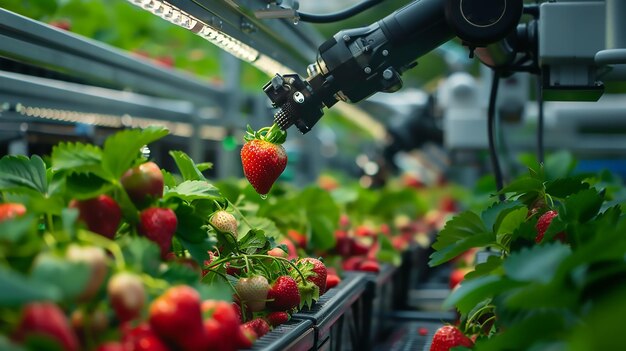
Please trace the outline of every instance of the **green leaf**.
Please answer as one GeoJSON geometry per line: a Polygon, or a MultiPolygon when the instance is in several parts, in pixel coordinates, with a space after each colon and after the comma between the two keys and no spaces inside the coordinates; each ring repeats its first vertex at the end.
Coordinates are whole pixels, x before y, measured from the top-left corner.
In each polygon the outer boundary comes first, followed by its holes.
{"type": "Polygon", "coordinates": [[[112,190],[114,186],[109,182],[92,173],[74,173],[66,176],[66,190],[72,197],[80,200],[89,199],[108,192],[112,190]]]}
{"type": "Polygon", "coordinates": [[[176,232],[176,237],[181,238],[190,243],[196,243],[203,242],[208,237],[207,230],[204,226],[206,223],[206,218],[199,217],[194,211],[193,207],[185,205],[180,205],[175,211],[178,222],[176,232]]]}
{"type": "Polygon", "coordinates": [[[473,271],[471,271],[465,275],[464,280],[474,279],[483,276],[487,275],[495,271],[499,271],[502,267],[503,259],[497,256],[491,255],[486,259],[488,260],[475,266],[473,271]]]}
{"type": "Polygon", "coordinates": [[[499,218],[496,223],[494,229],[497,235],[508,234],[512,234],[526,219],[528,213],[528,209],[524,206],[520,207],[507,209],[506,213],[501,219],[499,218]]]}
{"type": "Polygon", "coordinates": [[[380,244],[380,248],[377,254],[378,261],[389,263],[397,267],[401,266],[402,261],[402,257],[400,252],[394,248],[390,240],[383,234],[378,234],[378,240],[380,244]]]}
{"type": "Polygon", "coordinates": [[[31,215],[26,215],[24,216],[0,221],[0,243],[3,243],[0,247],[4,248],[3,245],[8,244],[15,244],[25,239],[31,234],[35,233],[37,228],[37,219],[31,215]]]}
{"type": "Polygon", "coordinates": [[[489,231],[484,225],[479,216],[473,212],[469,211],[465,211],[457,215],[447,222],[444,228],[440,232],[437,237],[437,241],[433,245],[434,250],[440,250],[456,243],[460,240],[479,234],[482,234],[489,231]]]}
{"type": "Polygon", "coordinates": [[[334,232],[337,222],[332,222],[328,217],[317,215],[311,215],[309,218],[311,229],[310,245],[315,248],[322,251],[327,250],[334,247],[336,243],[334,232]]]}
{"type": "Polygon", "coordinates": [[[190,242],[181,237],[177,237],[182,246],[187,250],[192,257],[201,267],[204,263],[204,261],[208,259],[208,251],[215,249],[216,245],[216,241],[214,237],[206,236],[202,241],[198,242],[190,242]]]}
{"type": "Polygon", "coordinates": [[[247,222],[253,227],[251,228],[243,221],[239,221],[240,225],[239,232],[243,232],[247,233],[250,229],[261,230],[265,233],[266,236],[276,239],[283,237],[283,235],[277,227],[275,222],[270,219],[261,217],[246,217],[247,222]]]}
{"type": "Polygon", "coordinates": [[[170,173],[162,169],[161,171],[163,175],[164,179],[164,186],[168,187],[166,188],[171,188],[175,187],[178,183],[175,177],[170,173]]]}
{"type": "Polygon", "coordinates": [[[546,284],[544,283],[535,283],[529,284],[513,291],[505,297],[504,303],[507,309],[514,310],[526,310],[546,308],[576,308],[579,304],[579,299],[578,292],[574,289],[569,288],[561,281],[552,281],[546,284]]]}
{"type": "Polygon", "coordinates": [[[76,172],[90,172],[96,170],[101,169],[102,157],[102,150],[97,146],[90,144],[84,144],[79,142],[75,143],[67,142],[62,142],[53,147],[51,156],[52,166],[53,170],[68,170],[76,172]]]}
{"type": "Polygon", "coordinates": [[[546,183],[546,188],[545,192],[555,198],[564,198],[570,195],[589,188],[589,183],[584,183],[576,177],[571,178],[560,178],[550,182],[546,183]]]}
{"type": "Polygon", "coordinates": [[[458,289],[454,290],[448,298],[443,302],[443,307],[447,309],[456,306],[459,311],[463,314],[467,313],[477,304],[486,299],[522,285],[522,283],[517,282],[498,276],[492,275],[488,275],[463,282],[458,289]]]}
{"type": "Polygon", "coordinates": [[[64,300],[72,300],[78,297],[82,293],[88,282],[91,276],[92,272],[89,266],[82,262],[71,262],[59,257],[48,254],[43,254],[38,257],[35,262],[31,274],[31,279],[45,284],[52,285],[58,288],[64,300]]]}
{"type": "Polygon", "coordinates": [[[161,273],[159,277],[167,282],[171,285],[180,285],[178,284],[192,285],[198,282],[199,276],[199,272],[195,270],[188,266],[176,262],[172,262],[166,265],[166,269],[161,273]]]}
{"type": "Polygon", "coordinates": [[[601,208],[604,198],[596,189],[591,188],[584,190],[572,195],[568,196],[565,202],[565,218],[583,223],[589,220],[595,216],[601,208]]]}
{"type": "Polygon", "coordinates": [[[248,231],[246,235],[239,239],[238,243],[240,250],[248,254],[253,254],[259,249],[269,247],[269,243],[267,238],[262,230],[253,229],[248,231]]]}
{"type": "Polygon", "coordinates": [[[181,151],[170,151],[169,154],[174,160],[182,176],[184,181],[195,180],[206,180],[206,179],[190,157],[185,153],[181,151]]]}
{"type": "Polygon", "coordinates": [[[566,151],[560,151],[547,156],[544,164],[544,168],[547,178],[551,180],[568,177],[574,169],[576,165],[576,161],[571,153],[566,151]]]}
{"type": "Polygon", "coordinates": [[[0,351],[26,351],[28,350],[23,347],[13,342],[6,336],[4,335],[0,335],[0,351]]]}
{"type": "Polygon", "coordinates": [[[488,208],[481,213],[481,217],[484,224],[486,228],[495,228],[495,223],[499,216],[503,211],[517,207],[521,204],[517,201],[505,201],[503,202],[497,202],[493,204],[488,208]]]}
{"type": "Polygon", "coordinates": [[[200,163],[197,163],[196,165],[197,169],[201,172],[203,172],[207,170],[213,169],[213,163],[209,162],[204,162],[200,163]]]}
{"type": "Polygon", "coordinates": [[[127,268],[128,267],[137,272],[143,272],[150,275],[155,276],[157,275],[161,261],[160,258],[160,249],[157,244],[144,237],[138,237],[124,236],[118,241],[122,249],[127,268]]]}
{"type": "MultiPolygon", "coordinates": [[[[475,349],[483,351],[498,351],[514,349],[517,350],[530,350],[532,345],[547,339],[557,340],[562,333],[565,325],[564,316],[561,312],[551,311],[543,311],[538,313],[532,314],[523,319],[499,333],[488,339],[483,339],[475,345],[475,349]]],[[[545,348],[539,348],[542,350],[550,350],[545,348]]]]}
{"type": "Polygon", "coordinates": [[[211,184],[205,181],[196,180],[194,181],[185,181],[173,188],[167,189],[164,195],[164,199],[170,199],[176,197],[189,202],[200,199],[205,199],[222,200],[219,190],[211,184]]]}
{"type": "Polygon", "coordinates": [[[571,254],[571,250],[568,246],[558,243],[553,243],[546,245],[539,245],[523,249],[510,255],[505,261],[503,266],[507,276],[514,280],[521,281],[547,283],[551,281],[560,263],[571,254]]]}
{"type": "Polygon", "coordinates": [[[0,285],[3,289],[0,289],[0,306],[5,307],[18,307],[30,302],[46,300],[53,301],[60,301],[62,293],[56,286],[46,283],[29,279],[15,272],[11,271],[4,266],[0,266],[0,285]]]}
{"type": "Polygon", "coordinates": [[[142,130],[138,129],[130,129],[119,132],[108,138],[105,142],[103,150],[102,163],[103,168],[115,179],[120,178],[124,172],[128,170],[133,164],[136,159],[140,157],[140,151],[142,147],[166,136],[168,132],[166,128],[154,126],[150,126],[142,130]]]}
{"type": "Polygon", "coordinates": [[[61,213],[61,215],[63,230],[70,235],[70,237],[74,238],[76,234],[76,223],[79,216],[79,211],[75,208],[64,208],[61,213]]]}
{"type": "Polygon", "coordinates": [[[35,155],[29,159],[25,156],[5,156],[0,159],[0,190],[14,190],[26,189],[33,190],[44,195],[47,191],[48,187],[45,164],[41,158],[35,155]]]}
{"type": "Polygon", "coordinates": [[[200,284],[197,288],[202,300],[217,300],[232,301],[232,297],[234,292],[230,285],[222,279],[212,281],[210,285],[200,284]]]}
{"type": "Polygon", "coordinates": [[[541,180],[534,178],[530,176],[524,176],[513,181],[508,185],[503,188],[499,193],[508,194],[506,193],[523,194],[532,192],[536,192],[540,193],[544,190],[543,183],[541,180]]]}
{"type": "Polygon", "coordinates": [[[472,248],[479,247],[484,247],[494,243],[496,239],[495,235],[490,232],[485,232],[460,238],[454,243],[441,248],[437,251],[431,254],[429,264],[431,267],[439,265],[449,261],[464,252],[472,248]]]}

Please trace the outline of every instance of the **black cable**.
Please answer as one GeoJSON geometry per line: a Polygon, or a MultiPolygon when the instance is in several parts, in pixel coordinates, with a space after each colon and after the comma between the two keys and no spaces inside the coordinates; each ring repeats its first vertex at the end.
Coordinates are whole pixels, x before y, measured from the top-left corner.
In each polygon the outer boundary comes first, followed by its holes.
{"type": "Polygon", "coordinates": [[[365,0],[353,6],[335,13],[325,14],[313,14],[298,12],[299,19],[304,22],[319,23],[327,23],[334,22],[346,19],[364,11],[380,3],[385,0],[365,0]]]}
{"type": "MultiPolygon", "coordinates": [[[[493,71],[493,75],[489,100],[488,111],[488,132],[489,152],[493,170],[496,183],[496,188],[499,193],[503,187],[503,177],[499,162],[497,151],[495,144],[495,135],[496,113],[495,108],[500,77],[500,75],[497,71],[493,71]]],[[[500,202],[505,200],[504,194],[499,194],[500,202]]]]}
{"type": "Polygon", "coordinates": [[[540,73],[536,80],[536,97],[538,106],[537,135],[537,157],[540,164],[544,163],[544,140],[543,136],[544,134],[544,115],[543,100],[543,96],[542,81],[540,73]]]}

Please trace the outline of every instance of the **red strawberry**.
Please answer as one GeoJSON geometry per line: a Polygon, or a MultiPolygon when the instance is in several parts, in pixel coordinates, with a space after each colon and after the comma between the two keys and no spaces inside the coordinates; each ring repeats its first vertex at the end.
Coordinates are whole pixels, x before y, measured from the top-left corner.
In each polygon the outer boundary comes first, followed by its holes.
{"type": "Polygon", "coordinates": [[[171,242],[177,227],[177,217],[173,210],[167,208],[151,207],[141,212],[140,217],[140,223],[138,229],[140,233],[158,244],[161,250],[161,254],[164,258],[169,251],[171,246],[171,242]]]}
{"type": "Polygon", "coordinates": [[[339,222],[340,229],[346,229],[350,227],[350,219],[348,215],[346,214],[341,214],[339,222]]]}
{"type": "Polygon", "coordinates": [[[441,211],[450,213],[457,212],[458,212],[458,207],[456,201],[452,198],[448,196],[444,196],[440,201],[439,207],[441,211]]]}
{"type": "Polygon", "coordinates": [[[241,318],[233,304],[226,301],[210,300],[206,300],[202,302],[202,310],[205,315],[211,314],[211,318],[219,322],[222,329],[222,333],[231,339],[235,338],[241,323],[241,318]]]}
{"type": "Polygon", "coordinates": [[[237,345],[239,349],[250,349],[258,337],[255,331],[251,328],[244,327],[242,324],[239,328],[239,332],[237,338],[237,345]]]}
{"type": "Polygon", "coordinates": [[[301,302],[300,293],[297,282],[291,276],[279,276],[272,285],[267,294],[267,307],[272,310],[277,311],[287,311],[298,306],[301,302]]]}
{"type": "Polygon", "coordinates": [[[107,195],[100,195],[98,197],[86,200],[72,200],[69,204],[69,208],[77,208],[79,212],[79,218],[87,227],[91,231],[99,234],[111,239],[114,237],[122,217],[122,213],[120,208],[116,201],[107,195]]]}
{"type": "Polygon", "coordinates": [[[310,269],[301,269],[301,271],[305,276],[308,281],[318,286],[319,290],[319,294],[322,295],[326,290],[326,286],[327,270],[325,265],[320,260],[313,258],[303,258],[297,262],[298,268],[307,266],[301,263],[310,263],[314,266],[310,269]]]}
{"type": "Polygon", "coordinates": [[[143,207],[151,201],[162,197],[164,188],[164,182],[163,175],[158,165],[153,162],[147,162],[128,170],[121,178],[121,183],[131,199],[137,206],[143,207]]]}
{"type": "Polygon", "coordinates": [[[258,312],[265,309],[267,299],[270,286],[266,278],[262,276],[258,275],[247,278],[240,278],[236,284],[235,289],[241,301],[247,305],[252,312],[258,312]]]}
{"type": "Polygon", "coordinates": [[[257,318],[243,324],[242,327],[245,329],[249,329],[255,332],[255,333],[259,338],[263,336],[269,332],[270,328],[270,326],[267,321],[261,318],[257,318]]]}
{"type": "Polygon", "coordinates": [[[365,225],[359,225],[355,230],[355,235],[358,237],[374,237],[376,236],[376,232],[370,227],[365,225]]]}
{"type": "Polygon", "coordinates": [[[289,260],[293,259],[298,258],[298,256],[296,248],[294,244],[291,240],[285,238],[279,241],[279,244],[284,244],[287,248],[287,257],[289,260]]]}
{"type": "Polygon", "coordinates": [[[273,327],[283,324],[289,321],[290,319],[290,315],[286,312],[278,311],[280,312],[272,312],[268,314],[265,318],[269,324],[273,327]]]}
{"type": "Polygon", "coordinates": [[[127,351],[127,347],[126,349],[121,343],[117,342],[106,342],[106,343],[99,345],[96,349],[96,351],[127,351]]]}
{"type": "Polygon", "coordinates": [[[238,224],[234,216],[230,213],[223,210],[220,210],[213,213],[210,218],[209,223],[217,230],[224,233],[232,233],[236,238],[237,234],[237,230],[238,224]]]}
{"type": "Polygon", "coordinates": [[[244,174],[252,186],[259,194],[264,195],[268,193],[274,183],[285,169],[287,162],[287,155],[283,146],[266,140],[254,139],[246,142],[241,151],[241,157],[244,174]]]}
{"type": "Polygon", "coordinates": [[[352,255],[366,255],[369,251],[369,247],[363,243],[359,240],[354,240],[356,239],[352,238],[350,251],[352,255]]]}
{"type": "MultiPolygon", "coordinates": [[[[543,239],[544,235],[551,223],[554,218],[558,216],[558,211],[550,210],[543,214],[538,220],[536,226],[537,234],[535,240],[536,243],[540,243],[543,239]]],[[[554,237],[562,242],[566,242],[566,236],[565,232],[560,232],[554,237]]]]}
{"type": "Polygon", "coordinates": [[[89,266],[91,272],[89,280],[81,295],[78,297],[82,301],[87,301],[94,297],[104,282],[108,273],[107,260],[106,254],[102,248],[94,246],[79,246],[75,244],[70,244],[66,252],[66,258],[71,262],[78,262],[83,263],[89,266]]]}
{"type": "Polygon", "coordinates": [[[343,257],[349,257],[352,253],[352,243],[353,239],[349,237],[346,231],[340,230],[335,230],[335,237],[336,241],[335,250],[339,255],[343,257]]]}
{"type": "Polygon", "coordinates": [[[369,259],[364,261],[359,265],[358,270],[362,271],[378,273],[380,270],[380,266],[378,262],[374,260],[369,259]]]}
{"type": "Polygon", "coordinates": [[[15,333],[15,339],[20,342],[25,340],[30,337],[43,337],[53,341],[67,351],[78,351],[80,347],[76,336],[70,326],[68,320],[63,312],[57,305],[47,302],[38,302],[27,304],[22,311],[21,319],[15,333]]]}
{"type": "Polygon", "coordinates": [[[457,328],[451,325],[447,325],[440,328],[436,331],[433,337],[430,349],[430,351],[447,351],[454,347],[460,346],[471,347],[473,346],[473,342],[468,338],[457,328]]]}
{"type": "Polygon", "coordinates": [[[0,222],[5,220],[24,215],[26,213],[26,209],[24,205],[17,203],[4,203],[0,205],[0,222]]]}
{"type": "Polygon", "coordinates": [[[300,248],[306,248],[307,246],[308,240],[306,235],[296,230],[291,229],[287,231],[287,235],[296,246],[300,248]]]}
{"type": "Polygon", "coordinates": [[[429,332],[429,330],[425,327],[419,327],[418,330],[418,334],[421,336],[427,336],[429,332]]]}
{"type": "Polygon", "coordinates": [[[174,344],[184,350],[196,350],[204,348],[204,330],[202,316],[200,296],[196,290],[186,285],[170,287],[165,293],[153,301],[149,310],[149,322],[151,327],[157,335],[165,340],[174,344]]]}
{"type": "Polygon", "coordinates": [[[353,256],[344,260],[342,264],[342,269],[351,271],[353,270],[357,270],[360,265],[364,260],[364,257],[357,256],[353,256]]]}
{"type": "Polygon", "coordinates": [[[148,324],[143,323],[125,333],[122,339],[123,346],[125,351],[168,351],[169,349],[166,345],[157,335],[148,324]]]}
{"type": "Polygon", "coordinates": [[[341,279],[337,275],[333,274],[328,274],[327,276],[326,283],[326,287],[327,291],[336,286],[340,283],[341,279]]]}
{"type": "Polygon", "coordinates": [[[114,275],[109,281],[107,287],[107,292],[111,305],[115,311],[118,319],[122,322],[133,320],[139,316],[145,304],[145,290],[142,282],[139,276],[135,274],[127,272],[122,272],[114,275]]]}
{"type": "Polygon", "coordinates": [[[454,288],[464,280],[465,275],[471,271],[472,271],[472,269],[468,267],[464,268],[457,268],[452,271],[449,278],[449,288],[452,289],[454,288]]]}
{"type": "Polygon", "coordinates": [[[204,321],[204,339],[202,347],[203,350],[212,351],[237,351],[237,344],[239,340],[239,326],[237,326],[237,331],[235,338],[229,337],[224,333],[224,329],[218,321],[212,318],[209,318],[204,321]]]}

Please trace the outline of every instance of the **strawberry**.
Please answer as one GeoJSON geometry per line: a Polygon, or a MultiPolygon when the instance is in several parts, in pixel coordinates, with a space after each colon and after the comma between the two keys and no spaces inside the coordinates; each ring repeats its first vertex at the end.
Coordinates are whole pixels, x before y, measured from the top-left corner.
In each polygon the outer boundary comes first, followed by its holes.
{"type": "Polygon", "coordinates": [[[287,164],[287,154],[282,144],[286,137],[286,132],[279,130],[281,129],[275,124],[270,128],[264,128],[256,132],[248,127],[248,133],[245,138],[246,142],[241,151],[241,157],[244,174],[250,183],[257,192],[262,195],[266,195],[285,168],[287,164]]]}
{"type": "Polygon", "coordinates": [[[288,254],[286,251],[279,247],[275,247],[267,252],[268,255],[275,257],[283,258],[287,258],[288,254]]]}
{"type": "Polygon", "coordinates": [[[26,209],[24,205],[17,203],[4,203],[0,205],[0,222],[9,219],[24,215],[26,213],[26,209]]]}
{"type": "Polygon", "coordinates": [[[337,230],[334,232],[336,241],[335,250],[339,255],[343,257],[349,257],[352,253],[352,243],[353,239],[349,237],[347,232],[342,230],[337,230]]]}
{"type": "Polygon", "coordinates": [[[289,321],[290,320],[290,316],[287,312],[279,311],[277,312],[270,312],[265,318],[269,324],[273,327],[283,324],[289,321]]]}
{"type": "Polygon", "coordinates": [[[294,243],[297,247],[306,249],[308,241],[307,236],[304,234],[296,230],[290,229],[287,233],[288,238],[294,243]]]}
{"type": "Polygon", "coordinates": [[[135,274],[127,272],[121,272],[112,276],[107,285],[107,292],[111,305],[116,313],[118,319],[122,322],[133,320],[139,316],[145,303],[146,296],[144,286],[139,276],[135,274]]]}
{"type": "Polygon", "coordinates": [[[152,207],[145,210],[140,213],[140,223],[138,229],[140,233],[158,244],[161,250],[161,254],[164,258],[169,251],[171,246],[171,242],[177,227],[177,217],[173,210],[166,208],[152,207]]]}
{"type": "Polygon", "coordinates": [[[458,207],[456,202],[452,197],[446,196],[440,200],[439,209],[444,212],[451,213],[458,212],[458,207]]]}
{"type": "Polygon", "coordinates": [[[297,282],[291,276],[279,276],[271,286],[267,295],[267,307],[272,310],[277,311],[287,311],[298,306],[301,302],[300,293],[297,282]]]}
{"type": "Polygon", "coordinates": [[[353,256],[344,260],[342,264],[342,269],[350,271],[357,270],[360,265],[364,260],[365,258],[363,257],[357,256],[353,256]]]}
{"type": "Polygon", "coordinates": [[[427,336],[429,332],[428,328],[424,327],[419,327],[418,330],[418,334],[421,336],[427,336]]]}
{"type": "Polygon", "coordinates": [[[287,248],[287,258],[290,260],[297,258],[298,258],[298,254],[296,248],[294,244],[291,240],[284,238],[286,239],[280,239],[279,244],[285,245],[287,248]]]}
{"type": "Polygon", "coordinates": [[[36,302],[25,305],[22,310],[21,319],[15,333],[15,340],[21,342],[31,337],[42,337],[55,342],[64,350],[69,351],[78,351],[80,347],[77,337],[70,326],[68,320],[63,312],[57,305],[47,302],[36,302]]]}
{"type": "Polygon", "coordinates": [[[120,208],[116,201],[107,195],[100,195],[97,197],[85,200],[71,200],[69,204],[69,208],[77,208],[79,212],[79,220],[85,223],[85,224],[90,231],[97,233],[110,239],[114,238],[116,232],[122,217],[122,213],[120,208]]]}
{"type": "Polygon", "coordinates": [[[233,304],[226,301],[210,300],[204,300],[201,305],[203,313],[206,315],[210,314],[211,318],[219,322],[223,333],[229,338],[235,338],[242,320],[233,306],[233,304]]]}
{"type": "Polygon", "coordinates": [[[471,271],[472,271],[472,269],[468,267],[464,268],[457,268],[452,271],[449,278],[449,288],[452,289],[454,288],[464,280],[465,275],[471,271]]]}
{"type": "Polygon", "coordinates": [[[269,332],[270,328],[270,326],[267,321],[261,318],[257,318],[243,324],[242,327],[244,329],[249,329],[253,331],[259,338],[263,336],[269,332]]]}
{"type": "Polygon", "coordinates": [[[296,264],[308,281],[316,285],[319,289],[319,294],[322,295],[326,290],[326,286],[327,270],[325,265],[320,260],[313,258],[302,258],[296,264]],[[307,265],[302,263],[309,263],[313,266],[307,265]]]}
{"type": "Polygon", "coordinates": [[[204,337],[202,346],[204,350],[211,351],[237,351],[237,344],[239,340],[239,325],[237,328],[237,332],[234,339],[231,336],[230,338],[223,332],[223,328],[218,321],[212,318],[210,318],[204,321],[204,337]]]}
{"type": "Polygon", "coordinates": [[[473,342],[462,333],[459,329],[455,327],[450,325],[446,325],[438,329],[435,333],[432,340],[430,351],[447,351],[454,347],[460,346],[471,347],[473,346],[473,342]]]}
{"type": "Polygon", "coordinates": [[[341,214],[339,222],[339,225],[340,229],[345,230],[349,228],[351,223],[350,218],[347,214],[343,213],[345,214],[341,214]]]}
{"type": "Polygon", "coordinates": [[[341,280],[339,276],[335,274],[328,274],[327,276],[326,283],[326,287],[327,291],[336,286],[340,283],[341,280]]]}
{"type": "Polygon", "coordinates": [[[237,345],[239,349],[250,349],[258,337],[255,331],[251,328],[244,327],[242,324],[239,328],[239,332],[237,338],[237,345]]]}
{"type": "Polygon", "coordinates": [[[370,227],[365,225],[359,225],[355,230],[355,236],[360,237],[374,237],[376,236],[376,232],[370,227]]]}
{"type": "Polygon", "coordinates": [[[217,230],[224,233],[229,233],[237,237],[237,230],[238,224],[234,216],[230,213],[223,210],[220,210],[213,213],[210,218],[209,223],[217,230]]]}
{"type": "Polygon", "coordinates": [[[106,342],[106,343],[99,345],[96,349],[96,351],[127,351],[127,348],[124,347],[124,345],[118,342],[106,342]]]}
{"type": "Polygon", "coordinates": [[[82,301],[87,301],[94,297],[104,282],[108,273],[107,260],[106,254],[102,248],[94,246],[86,246],[82,247],[75,244],[70,244],[66,252],[66,258],[71,262],[78,262],[86,264],[90,268],[91,274],[86,286],[81,294],[78,298],[82,301]]]}
{"type": "Polygon", "coordinates": [[[164,188],[164,182],[163,175],[158,165],[153,162],[147,162],[130,169],[123,174],[121,178],[122,185],[135,205],[142,207],[154,200],[162,197],[164,188]]]}
{"type": "Polygon", "coordinates": [[[168,351],[169,349],[165,343],[159,338],[148,324],[143,323],[125,333],[122,338],[122,343],[125,351],[168,351]]]}
{"type": "MultiPolygon", "coordinates": [[[[536,227],[537,234],[535,240],[536,243],[540,243],[543,239],[545,233],[552,222],[553,219],[558,216],[558,212],[554,210],[550,210],[545,213],[539,218],[537,222],[536,227]]],[[[565,232],[560,232],[554,237],[562,242],[566,242],[566,236],[565,232]]]]}
{"type": "Polygon", "coordinates": [[[166,341],[174,344],[182,350],[197,350],[203,348],[204,338],[204,330],[202,316],[200,296],[196,290],[189,286],[183,285],[178,285],[170,288],[162,295],[153,301],[149,310],[149,322],[151,327],[158,336],[166,341]]]}
{"type": "Polygon", "coordinates": [[[380,270],[380,266],[378,262],[374,260],[368,259],[362,262],[361,262],[359,266],[358,265],[358,270],[367,272],[371,272],[378,273],[380,270]]]}
{"type": "Polygon", "coordinates": [[[350,251],[352,255],[364,255],[368,253],[370,248],[366,245],[360,240],[355,240],[354,238],[350,238],[352,239],[350,243],[351,245],[350,251]]]}
{"type": "Polygon", "coordinates": [[[236,284],[235,289],[241,301],[247,305],[252,312],[258,312],[265,309],[267,299],[270,286],[266,278],[262,276],[258,275],[247,278],[240,278],[236,284]]]}

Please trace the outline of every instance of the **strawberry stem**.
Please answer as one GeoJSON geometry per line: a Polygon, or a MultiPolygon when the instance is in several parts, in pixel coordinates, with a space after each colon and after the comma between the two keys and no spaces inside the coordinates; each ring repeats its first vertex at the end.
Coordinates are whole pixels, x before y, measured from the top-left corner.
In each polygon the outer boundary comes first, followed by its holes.
{"type": "Polygon", "coordinates": [[[247,255],[250,257],[269,258],[274,260],[278,260],[286,262],[294,268],[297,272],[301,278],[303,283],[305,283],[306,279],[302,273],[294,263],[287,259],[286,258],[278,257],[267,255],[253,254],[255,255],[247,255]]]}
{"type": "MultiPolygon", "coordinates": [[[[226,281],[233,291],[238,295],[237,290],[236,292],[235,288],[228,278],[226,274],[223,273],[216,270],[212,270],[211,268],[211,273],[213,273],[219,276],[226,281]]],[[[200,280],[202,281],[206,275],[200,280]]]]}

